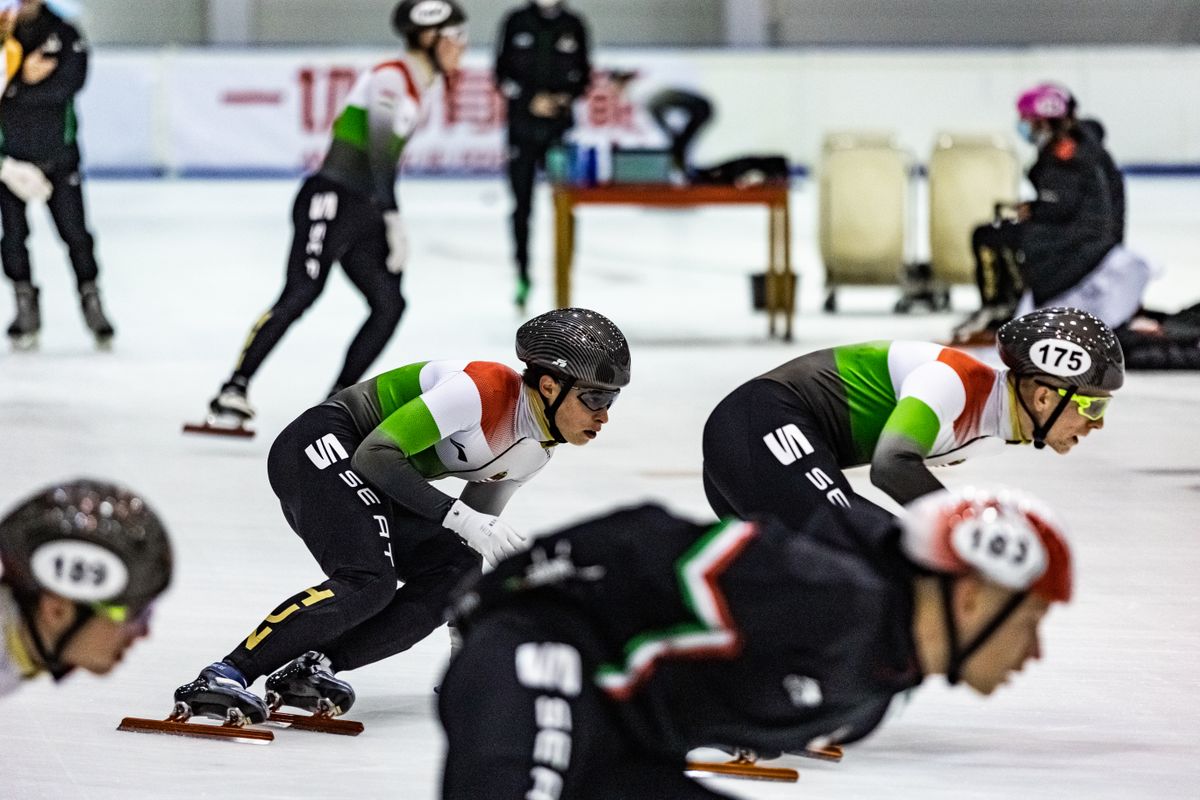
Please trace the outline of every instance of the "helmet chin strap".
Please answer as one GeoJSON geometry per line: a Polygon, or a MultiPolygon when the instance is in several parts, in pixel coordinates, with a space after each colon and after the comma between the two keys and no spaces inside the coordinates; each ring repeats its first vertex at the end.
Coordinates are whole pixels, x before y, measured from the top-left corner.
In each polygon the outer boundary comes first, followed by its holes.
{"type": "Polygon", "coordinates": [[[44,641],[36,623],[36,617],[33,610],[37,602],[37,595],[31,600],[27,598],[18,600],[18,604],[39,658],[55,681],[60,681],[75,669],[61,661],[63,652],[69,644],[94,615],[93,609],[85,605],[75,602],[76,615],[73,622],[58,638],[54,644],[50,645],[44,641]]]}
{"type": "Polygon", "coordinates": [[[553,402],[549,401],[539,390],[538,394],[542,401],[550,433],[556,442],[562,444],[568,442],[562,434],[556,423],[556,413],[570,390],[575,384],[577,379],[570,376],[565,376],[559,382],[561,390],[553,402]]]}
{"type": "Polygon", "coordinates": [[[1024,376],[1017,376],[1017,389],[1016,394],[1018,401],[1030,418],[1033,425],[1033,442],[1035,449],[1042,449],[1046,446],[1045,437],[1057,420],[1066,409],[1075,394],[1078,387],[1070,386],[1066,388],[1066,395],[1061,397],[1056,407],[1043,423],[1038,423],[1036,415],[1026,402],[1020,390],[1020,382],[1024,376]]]}
{"type": "Polygon", "coordinates": [[[942,574],[939,578],[944,620],[949,647],[949,657],[946,670],[946,680],[952,687],[961,681],[962,669],[967,659],[977,651],[999,628],[1026,598],[1027,592],[1016,592],[966,647],[960,646],[957,629],[953,614],[952,593],[954,577],[942,574]]]}

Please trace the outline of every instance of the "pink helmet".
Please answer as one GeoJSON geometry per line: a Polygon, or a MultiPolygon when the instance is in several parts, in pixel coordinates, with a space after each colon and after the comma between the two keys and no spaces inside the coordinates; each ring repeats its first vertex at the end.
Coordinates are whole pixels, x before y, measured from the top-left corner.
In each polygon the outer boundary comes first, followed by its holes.
{"type": "Polygon", "coordinates": [[[1051,83],[1043,83],[1028,90],[1020,95],[1016,104],[1019,116],[1024,119],[1062,119],[1069,115],[1073,103],[1073,99],[1069,91],[1059,85],[1051,83]]]}

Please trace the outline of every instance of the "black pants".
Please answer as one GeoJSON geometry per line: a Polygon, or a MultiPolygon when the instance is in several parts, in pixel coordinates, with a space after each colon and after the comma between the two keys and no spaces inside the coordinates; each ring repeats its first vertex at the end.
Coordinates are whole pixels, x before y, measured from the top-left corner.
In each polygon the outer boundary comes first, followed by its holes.
{"type": "MultiPolygon", "coordinates": [[[[79,286],[97,279],[98,268],[94,253],[94,239],[87,229],[79,161],[77,157],[46,169],[46,175],[53,187],[53,193],[46,203],[59,235],[66,247],[79,286]]],[[[10,191],[7,186],[0,184],[0,217],[2,217],[3,237],[0,241],[0,255],[6,277],[15,282],[32,282],[30,258],[26,244],[30,231],[26,214],[26,203],[10,191]]]]}
{"type": "Polygon", "coordinates": [[[480,556],[438,524],[403,511],[351,470],[349,460],[360,440],[348,415],[337,407],[321,405],[304,412],[277,437],[268,456],[268,476],[289,524],[312,553],[328,579],[283,601],[225,658],[251,680],[273,671],[311,648],[326,653],[336,670],[354,669],[408,649],[442,624],[450,592],[467,574],[480,569],[480,556]]]}
{"type": "Polygon", "coordinates": [[[802,529],[817,507],[857,508],[887,516],[887,512],[854,492],[840,465],[834,446],[791,390],[774,381],[762,379],[745,383],[720,402],[706,422],[702,440],[704,489],[711,507],[717,515],[739,517],[774,516],[793,529],[802,529]]]}
{"type": "Polygon", "coordinates": [[[684,776],[684,754],[669,759],[646,752],[624,731],[612,703],[591,680],[599,661],[597,643],[587,625],[556,606],[551,614],[541,614],[528,603],[488,613],[472,624],[440,687],[439,710],[448,745],[443,777],[443,800],[709,800],[725,797],[684,776]]]}
{"type": "Polygon", "coordinates": [[[708,100],[698,95],[678,90],[665,90],[655,94],[647,103],[647,109],[661,130],[667,135],[671,142],[670,148],[675,166],[680,170],[686,172],[688,168],[688,150],[695,137],[712,117],[712,107],[708,100]],[[681,125],[676,118],[681,116],[685,118],[681,125]]]}
{"type": "Polygon", "coordinates": [[[388,243],[382,215],[368,198],[320,176],[311,176],[301,185],[292,210],[294,236],[289,255],[284,289],[275,303],[253,327],[233,374],[248,382],[294,322],[311,306],[324,288],[334,262],[340,263],[350,280],[366,298],[371,313],[349,346],[341,372],[333,385],[338,389],[358,382],[389,341],[404,313],[405,303],[401,290],[401,276],[387,270],[388,243]]]}
{"type": "Polygon", "coordinates": [[[1021,225],[1011,221],[1003,221],[997,224],[986,224],[975,228],[972,237],[972,248],[976,263],[976,278],[983,306],[1015,307],[1024,287],[1020,267],[1021,225]]]}
{"type": "Polygon", "coordinates": [[[514,246],[514,255],[519,277],[525,280],[529,280],[529,255],[528,246],[534,187],[537,169],[544,164],[546,152],[552,146],[559,143],[564,132],[561,128],[530,125],[513,125],[508,130],[508,157],[507,170],[514,203],[511,221],[514,246]]]}

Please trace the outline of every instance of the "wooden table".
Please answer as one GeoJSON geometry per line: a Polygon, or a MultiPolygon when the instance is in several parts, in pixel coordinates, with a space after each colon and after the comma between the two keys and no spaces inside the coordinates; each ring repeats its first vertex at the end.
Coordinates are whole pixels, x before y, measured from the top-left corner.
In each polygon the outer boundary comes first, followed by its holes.
{"type": "Polygon", "coordinates": [[[787,185],[772,185],[738,188],[730,186],[610,185],[591,187],[556,185],[553,189],[555,213],[555,247],[556,303],[559,308],[571,305],[571,273],[575,241],[575,207],[586,204],[635,205],[651,207],[689,207],[703,205],[765,205],[768,210],[768,262],[765,285],[765,304],[769,320],[769,335],[775,337],[777,317],[783,316],[782,336],[791,341],[795,299],[790,247],[789,191],[787,185]]]}

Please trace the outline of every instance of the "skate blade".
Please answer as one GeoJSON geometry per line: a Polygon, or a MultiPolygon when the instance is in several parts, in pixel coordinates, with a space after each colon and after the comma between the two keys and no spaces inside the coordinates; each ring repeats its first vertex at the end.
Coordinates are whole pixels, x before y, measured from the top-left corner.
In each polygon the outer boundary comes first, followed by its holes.
{"type": "Polygon", "coordinates": [[[247,726],[238,726],[227,723],[221,724],[212,724],[173,720],[169,718],[165,720],[125,717],[118,726],[118,731],[153,733],[201,738],[222,739],[245,743],[268,744],[274,740],[274,735],[271,731],[247,726]]]}
{"type": "Polygon", "coordinates": [[[272,711],[266,721],[270,724],[276,724],[297,730],[352,736],[357,736],[365,730],[361,722],[317,715],[295,714],[272,711]]]}
{"type": "Polygon", "coordinates": [[[843,749],[835,744],[820,748],[810,748],[803,751],[795,751],[790,754],[819,760],[834,762],[840,762],[844,756],[843,749]]]}
{"type": "Polygon", "coordinates": [[[210,416],[204,423],[185,423],[182,429],[184,433],[203,434],[247,438],[252,438],[255,434],[254,430],[246,427],[244,423],[224,423],[210,416]]]}
{"type": "Polygon", "coordinates": [[[107,353],[113,351],[113,337],[97,337],[95,341],[95,347],[98,352],[103,352],[107,353]]]}
{"type": "Polygon", "coordinates": [[[707,774],[756,780],[784,782],[797,782],[799,778],[799,771],[790,768],[770,767],[759,766],[756,762],[747,759],[737,758],[730,761],[721,763],[715,762],[687,762],[686,772],[690,774],[707,774]]]}

